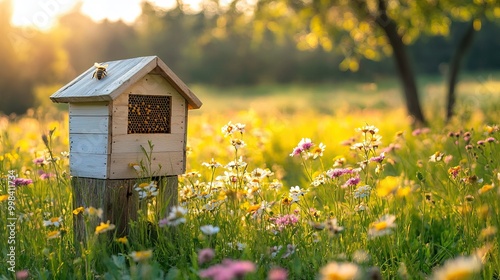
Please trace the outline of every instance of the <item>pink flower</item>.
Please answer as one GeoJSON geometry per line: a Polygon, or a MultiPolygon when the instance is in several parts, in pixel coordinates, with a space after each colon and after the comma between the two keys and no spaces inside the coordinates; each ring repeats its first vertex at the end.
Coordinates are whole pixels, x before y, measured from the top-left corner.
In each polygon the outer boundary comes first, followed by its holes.
{"type": "Polygon", "coordinates": [[[337,178],[345,174],[352,174],[353,172],[353,170],[349,168],[335,168],[327,171],[326,174],[333,179],[333,178],[337,178]]]}
{"type": "Polygon", "coordinates": [[[277,268],[273,268],[269,271],[267,279],[270,280],[287,280],[287,276],[288,276],[287,270],[279,267],[275,267],[277,268]]]}
{"type": "Polygon", "coordinates": [[[198,262],[200,265],[211,261],[214,257],[215,255],[215,251],[211,248],[206,248],[199,251],[198,256],[198,262]]]}
{"type": "Polygon", "coordinates": [[[351,178],[350,178],[341,186],[342,188],[353,187],[355,186],[360,182],[360,178],[358,177],[353,177],[351,178]]]}
{"type": "Polygon", "coordinates": [[[238,278],[242,278],[245,274],[255,271],[256,268],[254,263],[249,261],[234,261],[226,259],[227,260],[223,260],[223,264],[227,264],[231,269],[234,274],[234,276],[238,278]]]}
{"type": "Polygon", "coordinates": [[[292,226],[299,222],[299,217],[293,214],[289,214],[281,216],[274,218],[270,218],[270,221],[275,223],[275,224],[280,232],[281,231],[287,227],[290,226],[292,226]]]}
{"type": "Polygon", "coordinates": [[[40,178],[40,179],[45,180],[51,178],[55,176],[53,173],[47,173],[42,170],[38,170],[38,174],[40,178]]]}
{"type": "Polygon", "coordinates": [[[26,269],[19,271],[16,272],[16,279],[21,280],[28,279],[29,273],[30,272],[26,269]]]}
{"type": "Polygon", "coordinates": [[[40,179],[44,180],[48,179],[55,176],[53,175],[55,174],[49,173],[43,173],[41,174],[40,175],[40,179]]]}
{"type": "Polygon", "coordinates": [[[370,158],[370,161],[373,162],[381,163],[385,158],[385,153],[383,152],[378,156],[370,158]]]}
{"type": "Polygon", "coordinates": [[[308,138],[304,138],[299,142],[298,147],[299,147],[303,150],[306,151],[304,150],[309,150],[313,145],[312,141],[310,141],[312,140],[308,138]]]}
{"type": "Polygon", "coordinates": [[[313,145],[311,139],[307,138],[302,138],[301,140],[296,147],[295,147],[290,155],[291,157],[298,156],[303,152],[309,150],[313,145]]]}
{"type": "Polygon", "coordinates": [[[32,184],[33,181],[31,179],[21,178],[15,178],[14,180],[10,182],[10,184],[17,187],[19,186],[23,186],[27,185],[32,184]]]}
{"type": "Polygon", "coordinates": [[[41,158],[37,158],[33,160],[33,163],[38,165],[42,165],[46,164],[46,162],[44,157],[39,157],[41,158]]]}
{"type": "Polygon", "coordinates": [[[199,271],[199,276],[203,278],[209,278],[215,280],[230,280],[235,278],[240,279],[248,273],[253,272],[257,269],[254,263],[249,261],[238,261],[236,260],[224,259],[221,264],[215,265],[203,270],[199,271]]]}
{"type": "Polygon", "coordinates": [[[419,128],[415,129],[412,133],[413,136],[417,136],[421,134],[425,134],[430,132],[430,129],[428,128],[419,128]]]}
{"type": "Polygon", "coordinates": [[[298,156],[302,153],[303,150],[299,147],[295,147],[290,155],[291,157],[298,156]]]}

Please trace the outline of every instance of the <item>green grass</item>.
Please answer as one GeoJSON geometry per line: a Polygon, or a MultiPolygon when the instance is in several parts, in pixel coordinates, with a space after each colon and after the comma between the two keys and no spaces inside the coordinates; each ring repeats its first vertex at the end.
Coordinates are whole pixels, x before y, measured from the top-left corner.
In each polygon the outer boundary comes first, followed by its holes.
{"type": "MultiPolygon", "coordinates": [[[[147,214],[148,204],[166,205],[153,199],[142,200],[138,220],[131,222],[126,244],[117,242],[114,230],[109,231],[113,238],[105,234],[90,234],[85,245],[73,245],[73,208],[92,205],[73,205],[67,159],[61,152],[68,151],[68,126],[66,112],[43,108],[14,119],[0,117],[0,173],[2,177],[0,195],[8,194],[8,171],[15,170],[20,177],[32,179],[34,183],[16,188],[16,271],[28,270],[31,279],[199,279],[199,272],[229,259],[253,262],[255,270],[244,279],[264,279],[273,268],[280,267],[288,271],[289,279],[318,279],[324,274],[335,275],[334,265],[350,265],[359,271],[362,280],[379,270],[384,279],[425,279],[432,275],[444,280],[437,273],[465,272],[484,279],[499,278],[498,231],[487,234],[486,230],[498,229],[500,222],[500,159],[499,133],[494,126],[498,120],[498,76],[491,79],[465,79],[459,88],[460,104],[457,118],[445,127],[439,116],[443,107],[442,80],[427,79],[420,81],[428,114],[431,118],[430,129],[419,134],[413,131],[403,109],[397,85],[394,81],[384,81],[376,85],[366,84],[266,86],[224,89],[196,86],[192,88],[204,103],[202,109],[190,112],[188,136],[188,175],[181,177],[179,188],[181,206],[189,211],[169,218],[171,222],[184,217],[185,223],[162,226],[165,218],[147,214]],[[289,155],[302,138],[312,138],[311,152],[322,143],[326,145],[323,155],[316,158],[289,155]],[[382,137],[380,145],[351,149],[351,144],[363,142],[373,144],[371,132],[363,134],[355,128],[374,124],[382,137]],[[343,168],[360,168],[359,162],[368,162],[363,169],[334,178],[330,177],[337,158],[345,158],[343,168]],[[220,129],[229,122],[246,124],[244,134],[236,133],[225,137],[220,129]],[[198,264],[199,251],[211,247],[215,252],[214,258],[206,263],[198,264]],[[213,235],[205,235],[200,228],[206,225],[218,226],[220,231],[213,235]],[[473,274],[477,258],[459,258],[477,255],[484,258],[479,273],[473,274]],[[44,226],[44,221],[62,216],[62,225],[44,226]],[[242,139],[247,146],[237,149],[231,145],[230,139],[242,139]],[[369,160],[390,147],[381,163],[369,160]],[[369,195],[360,197],[354,195],[364,186],[370,186],[369,195]],[[230,161],[239,161],[247,164],[237,168],[225,168],[230,161]],[[223,165],[213,169],[204,166],[213,159],[223,165]],[[361,179],[355,186],[344,185],[352,177],[361,179]],[[304,191],[304,195],[294,195],[295,185],[304,191]],[[144,260],[136,262],[137,254],[142,251],[144,260]],[[50,232],[61,235],[53,239],[47,238],[50,232]],[[477,144],[491,136],[495,141],[477,144]],[[454,263],[462,260],[464,264],[453,268],[454,263]],[[429,161],[432,155],[438,156],[437,162],[429,161]],[[33,163],[36,158],[46,159],[41,163],[33,163]],[[259,178],[261,172],[273,173],[259,178]],[[473,99],[475,103],[462,102],[473,99]],[[44,179],[44,174],[54,174],[44,179]]],[[[9,251],[7,231],[0,231],[0,250],[6,260],[9,251]]],[[[0,273],[6,279],[12,278],[8,263],[1,262],[0,273]]],[[[8,199],[0,202],[0,217],[8,217],[8,199]]],[[[78,212],[87,221],[101,221],[95,216],[78,212]]],[[[0,226],[6,229],[8,221],[2,218],[0,226]]],[[[89,232],[96,230],[88,223],[89,232]]]]}

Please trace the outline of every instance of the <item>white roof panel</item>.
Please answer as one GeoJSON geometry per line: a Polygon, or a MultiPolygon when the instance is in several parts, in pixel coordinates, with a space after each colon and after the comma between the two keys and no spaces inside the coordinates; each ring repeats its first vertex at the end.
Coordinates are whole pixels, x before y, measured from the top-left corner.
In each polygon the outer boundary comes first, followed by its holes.
{"type": "Polygon", "coordinates": [[[202,103],[180,79],[156,56],[148,56],[114,61],[104,62],[100,64],[108,64],[107,71],[107,76],[99,80],[92,78],[94,72],[96,68],[93,66],[50,96],[52,102],[65,103],[90,102],[109,101],[113,100],[126,90],[130,86],[152,71],[160,74],[188,101],[189,109],[196,109],[201,107],[202,103]]]}

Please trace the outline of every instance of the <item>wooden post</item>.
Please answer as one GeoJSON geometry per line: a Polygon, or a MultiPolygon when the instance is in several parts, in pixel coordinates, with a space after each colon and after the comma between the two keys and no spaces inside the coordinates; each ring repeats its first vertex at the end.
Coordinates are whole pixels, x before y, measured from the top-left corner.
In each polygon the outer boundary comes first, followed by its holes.
{"type": "MultiPolygon", "coordinates": [[[[134,190],[134,186],[138,181],[138,179],[98,179],[92,178],[72,177],[73,201],[73,210],[81,206],[99,208],[103,209],[103,216],[99,222],[96,218],[90,226],[90,232],[86,232],[83,215],[74,216],[75,243],[85,242],[87,234],[95,234],[94,230],[100,221],[105,222],[109,221],[115,225],[116,236],[121,237],[129,234],[129,222],[137,219],[139,203],[138,193],[134,190]]],[[[178,176],[163,176],[154,178],[157,182],[159,189],[159,194],[156,198],[156,203],[158,211],[156,215],[159,219],[163,218],[167,212],[173,205],[177,204],[178,196],[177,192],[178,180],[178,176]]]]}

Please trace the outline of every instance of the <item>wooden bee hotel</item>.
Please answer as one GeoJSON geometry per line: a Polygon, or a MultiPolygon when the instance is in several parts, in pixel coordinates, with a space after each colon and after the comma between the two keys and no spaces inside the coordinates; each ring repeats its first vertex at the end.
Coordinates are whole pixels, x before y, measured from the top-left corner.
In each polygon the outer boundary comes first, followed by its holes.
{"type": "Polygon", "coordinates": [[[162,60],[155,55],[101,63],[95,65],[56,92],[50,97],[53,102],[69,104],[70,169],[74,194],[74,206],[102,208],[104,212],[103,221],[109,220],[116,225],[118,229],[125,229],[129,219],[133,219],[137,211],[137,197],[133,188],[139,179],[153,177],[161,182],[158,183],[161,195],[156,199],[175,202],[177,190],[177,175],[185,173],[186,157],[186,136],[188,109],[196,109],[201,107],[202,103],[162,60]],[[137,166],[141,162],[148,167],[146,175],[137,171],[137,166]],[[144,151],[149,149],[149,142],[154,145],[150,156],[146,156],[144,151]]]}

